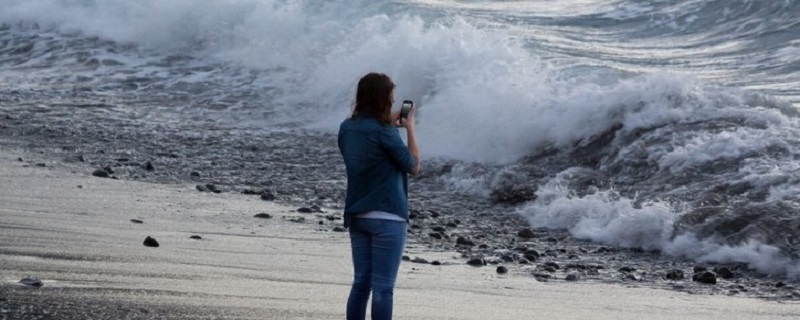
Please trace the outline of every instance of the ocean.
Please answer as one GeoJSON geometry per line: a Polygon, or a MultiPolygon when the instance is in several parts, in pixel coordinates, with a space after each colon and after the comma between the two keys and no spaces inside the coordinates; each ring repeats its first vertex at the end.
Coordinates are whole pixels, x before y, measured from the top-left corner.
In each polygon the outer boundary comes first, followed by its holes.
{"type": "Polygon", "coordinates": [[[572,0],[566,1],[410,0],[406,1],[358,0],[303,1],[291,0],[0,0],[0,107],[23,103],[33,110],[59,107],[60,115],[78,123],[86,110],[108,117],[160,125],[212,124],[249,130],[288,131],[299,128],[333,135],[350,110],[358,78],[369,71],[383,72],[395,79],[397,101],[412,99],[418,104],[418,133],[424,157],[449,165],[437,174],[436,181],[453,194],[490,198],[500,190],[517,197],[512,209],[536,227],[568,230],[573,237],[609,245],[663,252],[665,256],[704,262],[739,262],[766,274],[800,278],[800,120],[800,2],[789,0],[572,0]]]}

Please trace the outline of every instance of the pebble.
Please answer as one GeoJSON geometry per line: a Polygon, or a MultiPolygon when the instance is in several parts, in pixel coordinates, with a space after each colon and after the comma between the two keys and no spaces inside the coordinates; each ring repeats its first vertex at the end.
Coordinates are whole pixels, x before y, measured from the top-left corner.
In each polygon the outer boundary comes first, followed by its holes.
{"type": "Polygon", "coordinates": [[[149,171],[153,171],[156,169],[150,161],[147,161],[144,166],[145,170],[149,171]]]}
{"type": "Polygon", "coordinates": [[[109,174],[113,174],[115,173],[110,166],[106,166],[102,169],[104,170],[109,174]]]}
{"type": "Polygon", "coordinates": [[[160,246],[157,240],[156,239],[149,236],[147,236],[143,243],[144,246],[151,247],[158,247],[160,246]]]}
{"type": "Polygon", "coordinates": [[[24,278],[19,281],[19,283],[20,283],[27,286],[36,287],[41,287],[43,286],[43,282],[40,279],[36,278],[24,278]]]}
{"type": "Polygon", "coordinates": [[[683,271],[675,269],[670,271],[665,275],[665,277],[666,279],[671,280],[682,280],[684,279],[684,275],[683,271]]]}
{"type": "Polygon", "coordinates": [[[202,240],[202,237],[198,235],[193,235],[189,237],[191,238],[190,239],[198,240],[202,240]]]}
{"type": "Polygon", "coordinates": [[[266,192],[266,191],[260,194],[260,198],[265,201],[274,201],[276,198],[276,196],[270,192],[266,192]]]}
{"type": "Polygon", "coordinates": [[[425,259],[417,257],[416,257],[410,262],[424,264],[428,264],[429,262],[425,259]]]}
{"type": "Polygon", "coordinates": [[[485,265],[486,264],[484,260],[480,258],[472,258],[467,261],[467,264],[471,266],[477,267],[481,267],[485,265]]]}
{"type": "Polygon", "coordinates": [[[508,269],[504,266],[498,266],[496,270],[497,273],[500,274],[504,274],[508,273],[508,269]]]}
{"type": "Polygon", "coordinates": [[[567,275],[565,279],[567,281],[577,281],[581,278],[580,277],[577,273],[571,273],[567,275]]]}
{"type": "Polygon", "coordinates": [[[303,207],[299,208],[295,211],[302,213],[313,213],[313,210],[310,208],[306,207],[303,207]]]}
{"type": "Polygon", "coordinates": [[[734,277],[734,274],[729,268],[725,267],[715,267],[713,271],[719,276],[723,278],[724,279],[730,279],[734,277]]]}
{"type": "Polygon", "coordinates": [[[333,228],[333,231],[336,232],[347,232],[347,229],[343,227],[339,226],[337,226],[333,228]]]}
{"type": "Polygon", "coordinates": [[[135,219],[130,219],[130,222],[138,224],[142,224],[143,222],[143,220],[135,219]]]}
{"type": "Polygon", "coordinates": [[[255,218],[269,219],[273,217],[270,214],[266,213],[259,213],[254,215],[255,218]]]}
{"type": "Polygon", "coordinates": [[[529,228],[524,228],[520,230],[519,230],[517,234],[518,237],[527,239],[536,237],[536,234],[529,228]]]}
{"type": "Polygon", "coordinates": [[[706,271],[702,271],[693,275],[692,280],[696,282],[710,284],[715,284],[717,283],[717,279],[715,274],[711,272],[706,271]]]}
{"type": "Polygon", "coordinates": [[[206,186],[202,185],[198,185],[200,184],[196,185],[196,189],[201,192],[210,192],[210,191],[206,186]]]}
{"type": "Polygon", "coordinates": [[[110,176],[109,172],[103,169],[97,169],[91,174],[96,177],[107,178],[110,176]]]}

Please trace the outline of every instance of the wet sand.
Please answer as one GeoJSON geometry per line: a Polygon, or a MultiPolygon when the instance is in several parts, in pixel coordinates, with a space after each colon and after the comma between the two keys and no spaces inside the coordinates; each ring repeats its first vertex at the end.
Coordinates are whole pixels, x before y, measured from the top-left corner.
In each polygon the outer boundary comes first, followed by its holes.
{"type": "MultiPolygon", "coordinates": [[[[342,319],[351,276],[347,233],[332,231],[339,223],[325,219],[326,213],[301,213],[291,207],[236,193],[201,193],[188,184],[156,184],[94,177],[81,167],[34,166],[16,159],[32,155],[13,150],[0,152],[0,282],[0,319],[342,319]],[[28,276],[42,279],[43,287],[35,288],[17,283],[28,276]],[[158,240],[160,247],[147,247],[142,244],[147,235],[158,240]],[[269,213],[273,218],[255,218],[258,213],[269,213]]],[[[775,301],[715,295],[695,295],[673,291],[586,282],[543,282],[511,272],[500,276],[493,267],[474,268],[464,264],[458,252],[435,252],[412,240],[407,249],[407,256],[439,260],[442,266],[403,262],[395,295],[395,319],[503,319],[526,318],[572,319],[787,319],[800,317],[800,304],[796,301],[775,301]]]]}

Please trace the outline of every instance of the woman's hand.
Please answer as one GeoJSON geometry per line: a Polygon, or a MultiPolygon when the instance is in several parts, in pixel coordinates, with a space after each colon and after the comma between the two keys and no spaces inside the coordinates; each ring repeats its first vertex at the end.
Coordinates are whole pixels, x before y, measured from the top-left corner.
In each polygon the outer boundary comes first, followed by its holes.
{"type": "MultiPolygon", "coordinates": [[[[399,115],[399,111],[397,114],[397,118],[399,121],[399,127],[403,127],[407,129],[408,130],[414,130],[415,116],[415,112],[416,108],[412,108],[406,118],[400,118],[399,115]]],[[[394,118],[394,113],[393,116],[394,118]]]]}

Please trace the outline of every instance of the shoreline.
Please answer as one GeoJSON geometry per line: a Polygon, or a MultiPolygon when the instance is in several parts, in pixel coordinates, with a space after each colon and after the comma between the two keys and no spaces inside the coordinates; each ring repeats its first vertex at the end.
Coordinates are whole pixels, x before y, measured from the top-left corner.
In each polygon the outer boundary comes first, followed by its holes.
{"type": "MultiPolygon", "coordinates": [[[[236,193],[200,193],[187,184],[159,184],[99,178],[64,168],[30,165],[18,161],[19,153],[2,151],[0,155],[0,199],[8,205],[0,210],[1,237],[0,259],[5,266],[0,287],[0,305],[9,319],[29,319],[58,314],[58,319],[81,319],[89,315],[100,318],[169,319],[342,319],[350,278],[349,243],[345,232],[333,232],[334,224],[325,222],[324,214],[300,213],[295,208],[236,193]],[[45,285],[39,289],[17,284],[22,277],[38,276],[45,285]],[[141,245],[146,235],[158,239],[161,247],[151,248],[141,245]],[[270,213],[271,219],[254,218],[256,213],[270,213]],[[193,235],[201,236],[200,240],[188,238],[193,235]]],[[[441,261],[441,266],[403,261],[395,294],[395,314],[397,319],[480,319],[537,315],[560,319],[639,319],[646,313],[651,319],[726,318],[768,319],[800,316],[798,301],[775,301],[705,294],[691,295],[683,292],[585,281],[578,283],[540,282],[515,270],[502,276],[489,267],[475,268],[464,264],[458,252],[434,251],[415,239],[407,246],[406,255],[441,261]]]]}

